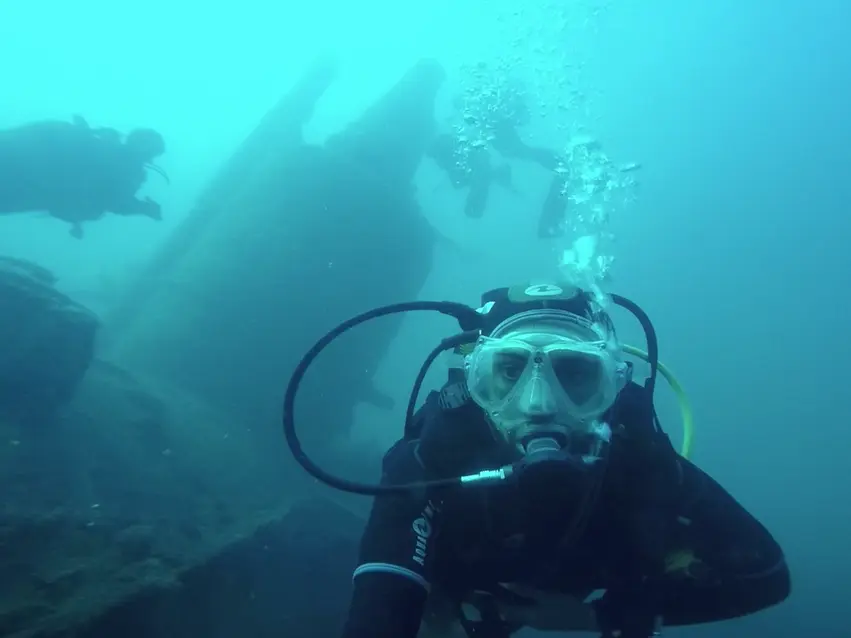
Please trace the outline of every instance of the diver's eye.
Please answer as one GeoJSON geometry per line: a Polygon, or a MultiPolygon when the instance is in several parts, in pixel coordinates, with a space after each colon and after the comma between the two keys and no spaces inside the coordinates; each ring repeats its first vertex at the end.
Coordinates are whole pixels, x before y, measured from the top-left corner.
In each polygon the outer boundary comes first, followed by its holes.
{"type": "Polygon", "coordinates": [[[562,384],[571,385],[576,385],[590,381],[595,381],[599,376],[599,364],[595,359],[576,356],[569,357],[559,357],[553,359],[553,367],[556,375],[562,384]]]}
{"type": "Polygon", "coordinates": [[[595,395],[599,388],[602,376],[602,367],[599,362],[593,358],[588,358],[579,356],[557,357],[553,362],[553,369],[561,387],[577,405],[581,405],[588,401],[595,395]]]}
{"type": "Polygon", "coordinates": [[[527,363],[527,357],[516,353],[501,353],[496,358],[494,365],[494,371],[502,380],[514,382],[519,379],[527,363]]]}

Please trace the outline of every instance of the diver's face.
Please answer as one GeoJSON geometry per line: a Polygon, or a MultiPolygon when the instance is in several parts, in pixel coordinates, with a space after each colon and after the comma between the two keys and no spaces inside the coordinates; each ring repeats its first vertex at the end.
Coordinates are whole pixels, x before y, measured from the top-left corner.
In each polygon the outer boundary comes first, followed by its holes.
{"type": "MultiPolygon", "coordinates": [[[[541,372],[551,363],[544,355],[537,353],[530,359],[527,353],[507,349],[495,356],[492,381],[495,395],[506,396],[513,394],[512,409],[504,412],[491,414],[491,419],[507,441],[522,450],[524,440],[532,436],[547,434],[565,438],[584,424],[566,413],[556,394],[562,390],[555,382],[555,377],[541,372]]],[[[531,347],[544,348],[556,342],[550,335],[540,334],[531,337],[527,335],[524,340],[531,347]]]]}
{"type": "Polygon", "coordinates": [[[552,436],[565,442],[574,435],[586,433],[595,426],[597,420],[612,402],[599,400],[607,386],[601,356],[592,348],[586,350],[579,346],[565,346],[564,336],[542,332],[523,334],[522,341],[507,335],[493,351],[490,370],[490,396],[505,399],[488,411],[491,421],[503,438],[522,451],[526,440],[543,435],[552,436]]]}
{"type": "Polygon", "coordinates": [[[617,349],[612,346],[605,330],[581,318],[563,313],[539,317],[518,315],[515,325],[481,338],[466,360],[465,371],[469,390],[474,400],[484,410],[500,437],[521,447],[529,437],[551,436],[565,443],[576,435],[582,436],[593,430],[597,420],[612,404],[619,390],[617,349]]]}

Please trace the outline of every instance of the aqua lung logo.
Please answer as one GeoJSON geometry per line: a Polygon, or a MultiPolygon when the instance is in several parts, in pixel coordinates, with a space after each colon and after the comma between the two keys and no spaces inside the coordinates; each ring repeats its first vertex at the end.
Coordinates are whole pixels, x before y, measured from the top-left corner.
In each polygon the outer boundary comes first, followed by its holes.
{"type": "Polygon", "coordinates": [[[432,532],[432,521],[435,511],[435,507],[430,501],[423,510],[420,517],[413,521],[412,526],[416,539],[414,552],[412,558],[413,561],[422,566],[424,566],[427,555],[428,547],[428,540],[432,532]]]}
{"type": "Polygon", "coordinates": [[[536,297],[550,297],[562,295],[564,291],[561,287],[551,284],[542,284],[540,285],[535,285],[527,287],[524,292],[525,296],[536,297]]]}

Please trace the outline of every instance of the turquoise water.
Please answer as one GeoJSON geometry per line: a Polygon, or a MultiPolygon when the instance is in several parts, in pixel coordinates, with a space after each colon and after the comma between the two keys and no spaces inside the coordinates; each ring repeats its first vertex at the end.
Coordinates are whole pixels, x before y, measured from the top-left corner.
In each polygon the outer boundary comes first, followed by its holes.
{"type": "MultiPolygon", "coordinates": [[[[558,276],[563,255],[581,235],[599,235],[601,256],[614,258],[606,287],[639,301],[656,322],[663,360],[675,370],[692,397],[698,422],[696,459],[772,529],[788,550],[796,592],[787,604],[738,625],[768,635],[842,636],[847,632],[842,597],[851,587],[848,451],[851,447],[846,367],[851,353],[849,324],[851,163],[849,6],[835,0],[775,3],[636,1],[589,3],[428,2],[423,4],[318,2],[296,8],[253,0],[231,5],[153,1],[137,7],[83,0],[75,3],[3,3],[0,7],[0,128],[81,114],[94,125],[126,129],[149,125],[164,134],[168,149],[161,162],[173,184],[151,177],[144,189],[163,206],[164,222],[109,217],[92,224],[82,242],[69,237],[66,226],[41,214],[0,218],[0,254],[33,260],[56,273],[60,289],[103,314],[118,304],[127,283],[171,237],[214,172],[317,54],[332,52],[342,60],[340,74],[305,131],[306,140],[320,142],[353,120],[421,57],[437,58],[449,75],[438,101],[438,121],[445,127],[457,121],[453,98],[475,84],[471,68],[483,63],[494,69],[485,82],[509,76],[523,81],[533,108],[524,136],[563,150],[585,134],[598,141],[615,168],[641,163],[634,182],[606,204],[605,222],[575,226],[563,239],[541,241],[535,235],[536,216],[549,176],[533,165],[516,166],[516,193],[495,190],[482,220],[463,217],[463,197],[427,159],[416,177],[420,204],[445,241],[420,297],[476,301],[482,290],[523,280],[558,276]]],[[[377,385],[401,398],[430,342],[445,333],[445,325],[412,318],[377,372],[377,385]]],[[[398,434],[391,426],[363,431],[356,445],[381,447],[398,434]]],[[[678,437],[673,401],[666,390],[659,401],[668,430],[678,437]]],[[[638,328],[619,317],[629,341],[639,342],[638,328]]],[[[681,635],[714,635],[707,629],[681,635]]]]}

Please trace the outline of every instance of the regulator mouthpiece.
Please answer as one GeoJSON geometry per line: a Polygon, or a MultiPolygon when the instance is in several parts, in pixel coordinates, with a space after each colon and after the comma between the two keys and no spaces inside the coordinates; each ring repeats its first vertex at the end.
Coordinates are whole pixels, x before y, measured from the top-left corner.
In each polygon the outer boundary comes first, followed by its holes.
{"type": "Polygon", "coordinates": [[[557,439],[551,436],[541,436],[530,439],[525,445],[525,456],[513,466],[513,473],[521,483],[529,481],[557,481],[559,476],[566,472],[573,473],[578,469],[577,462],[564,448],[557,439]]]}
{"type": "Polygon", "coordinates": [[[559,460],[564,458],[562,447],[555,438],[547,436],[532,438],[525,446],[525,457],[524,462],[527,464],[547,461],[552,460],[559,460]]]}

